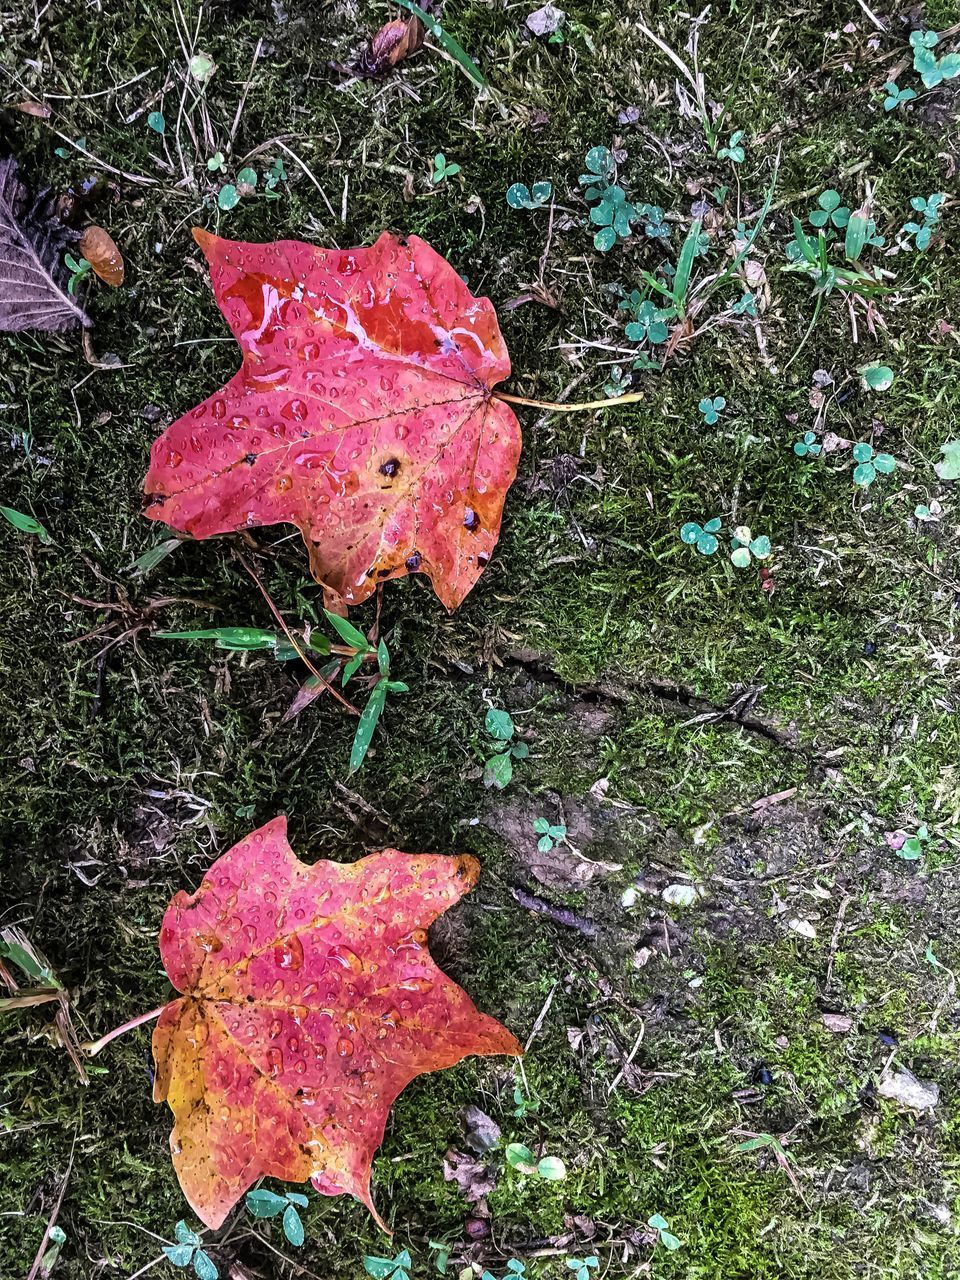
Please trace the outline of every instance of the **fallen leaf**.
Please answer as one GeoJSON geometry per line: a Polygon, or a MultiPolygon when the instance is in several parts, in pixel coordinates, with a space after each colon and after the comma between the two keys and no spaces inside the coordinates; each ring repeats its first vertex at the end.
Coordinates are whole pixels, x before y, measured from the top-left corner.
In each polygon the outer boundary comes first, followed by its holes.
{"type": "Polygon", "coordinates": [[[464,1110],[464,1120],[466,1128],[465,1138],[467,1145],[480,1154],[486,1154],[500,1143],[502,1136],[500,1126],[489,1116],[478,1107],[469,1104],[464,1110]]]}
{"type": "Polygon", "coordinates": [[[790,918],[787,922],[787,926],[794,932],[801,936],[810,940],[816,940],[816,927],[809,920],[798,918],[790,918]]]}
{"type": "Polygon", "coordinates": [[[509,375],[510,361],[489,299],[475,299],[452,267],[422,240],[383,234],[372,248],[326,251],[295,240],[262,245],[224,240],[197,228],[194,234],[211,264],[215,296],[243,350],[243,365],[226,386],[172,424],[154,444],[146,482],[147,516],[198,538],[274,523],[296,524],[310,549],[312,572],[328,592],[328,606],[361,603],[387,578],[426,572],[447,609],[460,604],[487,564],[497,540],[506,490],[514,479],[521,445],[519,424],[508,406],[492,397],[492,387],[509,375]]]}
{"type": "Polygon", "coordinates": [[[424,37],[424,25],[417,16],[411,15],[407,18],[394,19],[385,23],[371,39],[368,47],[358,60],[357,68],[360,74],[367,76],[379,76],[392,69],[400,62],[421,48],[424,37]]]}
{"type": "Polygon", "coordinates": [[[949,440],[940,446],[944,458],[933,466],[941,480],[948,481],[954,481],[960,478],[960,440],[949,440]]]}
{"type": "Polygon", "coordinates": [[[909,1071],[905,1069],[897,1071],[886,1068],[877,1086],[877,1092],[880,1096],[916,1110],[932,1109],[939,1103],[939,1087],[935,1083],[921,1081],[909,1071]]]}
{"type": "Polygon", "coordinates": [[[451,1148],[446,1154],[443,1164],[444,1180],[457,1183],[461,1193],[468,1203],[480,1204],[496,1188],[496,1179],[492,1169],[474,1157],[451,1148]]]}
{"type": "Polygon", "coordinates": [[[60,331],[76,324],[91,325],[88,317],[66,290],[70,274],[63,261],[64,252],[73,245],[73,237],[51,214],[46,204],[29,203],[26,189],[17,176],[17,162],[13,156],[0,158],[0,331],[17,332],[30,329],[60,331]]]}
{"type": "Polygon", "coordinates": [[[124,281],[124,262],[119,250],[110,235],[102,228],[94,224],[85,228],[80,238],[78,246],[83,257],[90,262],[92,270],[103,282],[112,287],[119,287],[124,281]]]}
{"type": "Polygon", "coordinates": [[[25,100],[13,105],[15,109],[23,114],[40,119],[48,119],[52,115],[52,111],[48,104],[30,100],[25,100]]]}
{"type": "Polygon", "coordinates": [[[562,25],[566,16],[565,12],[548,3],[528,15],[525,20],[525,24],[530,33],[537,37],[554,34],[562,25]]]}
{"type": "Polygon", "coordinates": [[[164,915],[159,945],[166,973],[181,996],[165,1007],[154,1030],[155,1101],[168,1101],[175,1119],[171,1140],[174,1166],[187,1200],[206,1226],[218,1228],[243,1193],[262,1176],[305,1182],[327,1195],[353,1194],[375,1214],[370,1189],[371,1166],[394,1099],[416,1075],[454,1065],[469,1054],[521,1054],[520,1044],[499,1022],[478,1012],[466,993],[434,965],[426,945],[426,927],[476,883],[479,867],[474,859],[383,851],[348,865],[322,860],[308,867],[296,858],[286,838],[286,818],[278,817],[237,844],[210,866],[196,894],[176,893],[164,915]]]}

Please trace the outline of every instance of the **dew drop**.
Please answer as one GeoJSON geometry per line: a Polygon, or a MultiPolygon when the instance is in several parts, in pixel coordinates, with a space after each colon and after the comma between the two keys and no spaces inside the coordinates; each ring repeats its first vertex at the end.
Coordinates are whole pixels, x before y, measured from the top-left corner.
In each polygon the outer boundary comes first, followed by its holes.
{"type": "Polygon", "coordinates": [[[352,1056],[354,1049],[353,1042],[348,1038],[344,1037],[340,1037],[337,1042],[337,1052],[340,1057],[348,1057],[352,1056]]]}

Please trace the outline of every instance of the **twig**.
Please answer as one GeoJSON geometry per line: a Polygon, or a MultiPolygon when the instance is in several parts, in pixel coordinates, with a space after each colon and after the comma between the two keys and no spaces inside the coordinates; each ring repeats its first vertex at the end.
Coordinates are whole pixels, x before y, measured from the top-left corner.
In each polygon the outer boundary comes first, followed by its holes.
{"type": "Polygon", "coordinates": [[[70,1176],[72,1171],[74,1150],[72,1145],[67,1169],[63,1179],[57,1199],[47,1222],[43,1236],[26,1280],[35,1280],[39,1273],[45,1249],[49,1239],[51,1231],[55,1224],[61,1208],[70,1176]]]}
{"type": "Polygon", "coordinates": [[[262,36],[258,41],[254,52],[248,77],[243,89],[229,134],[230,151],[232,146],[238,128],[249,91],[253,83],[254,71],[262,51],[263,41],[262,36]]]}
{"type": "Polygon", "coordinates": [[[594,938],[598,936],[600,931],[596,923],[566,908],[555,907],[538,897],[518,888],[511,887],[510,891],[515,900],[524,908],[542,915],[556,923],[575,930],[587,937],[594,938]]]}
{"type": "Polygon", "coordinates": [[[559,984],[559,979],[554,983],[550,991],[525,1043],[524,1048],[525,1053],[530,1050],[531,1045],[541,1028],[552,1004],[557,989],[559,984]]]}
{"type": "Polygon", "coordinates": [[[592,401],[569,404],[544,401],[511,395],[503,392],[493,392],[493,398],[507,403],[559,412],[572,412],[604,409],[618,405],[638,402],[647,398],[646,393],[640,392],[628,393],[620,396],[592,401]]]}

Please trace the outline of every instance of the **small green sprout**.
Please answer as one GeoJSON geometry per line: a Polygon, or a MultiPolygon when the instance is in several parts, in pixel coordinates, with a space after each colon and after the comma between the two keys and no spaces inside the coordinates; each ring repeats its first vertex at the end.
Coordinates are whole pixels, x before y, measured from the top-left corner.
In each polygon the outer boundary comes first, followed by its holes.
{"type": "Polygon", "coordinates": [[[719,546],[719,542],[715,535],[721,528],[721,519],[717,517],[709,520],[702,526],[695,522],[688,522],[681,527],[679,534],[682,541],[689,545],[695,545],[699,553],[705,556],[713,555],[719,546]]]}
{"type": "Polygon", "coordinates": [[[893,370],[888,367],[877,362],[871,362],[857,369],[864,389],[876,391],[886,391],[892,386],[895,376],[893,370]]]}
{"type": "Polygon", "coordinates": [[[403,1249],[392,1259],[366,1255],[363,1260],[365,1270],[375,1280],[410,1280],[409,1271],[412,1264],[411,1255],[407,1249],[403,1249]]]}
{"type": "Polygon", "coordinates": [[[917,504],[914,509],[914,517],[922,523],[930,522],[938,520],[942,511],[941,504],[934,499],[928,503],[917,504]]]}
{"type": "Polygon", "coordinates": [[[612,398],[625,393],[632,383],[631,375],[623,370],[620,366],[613,366],[603,386],[604,395],[612,398]]]}
{"type": "MultiPolygon", "coordinates": [[[[515,1280],[516,1277],[523,1277],[525,1274],[525,1264],[520,1260],[515,1258],[508,1260],[506,1265],[507,1269],[501,1280],[515,1280]]],[[[489,1270],[485,1270],[481,1275],[480,1280],[498,1280],[489,1270]]]]}
{"type": "Polygon", "coordinates": [[[551,824],[545,817],[537,817],[533,823],[534,832],[540,837],[536,846],[540,852],[550,852],[556,845],[565,839],[567,832],[566,826],[562,824],[551,824]]]}
{"type": "Polygon", "coordinates": [[[307,1197],[301,1193],[289,1192],[279,1195],[265,1189],[258,1189],[247,1192],[246,1207],[255,1218],[270,1219],[282,1212],[282,1225],[284,1234],[289,1243],[296,1247],[302,1246],[305,1238],[304,1226],[297,1210],[307,1207],[308,1201],[307,1197]]]}
{"type": "Polygon", "coordinates": [[[934,469],[941,480],[946,481],[955,481],[960,479],[960,440],[949,440],[940,445],[940,450],[943,455],[943,459],[934,464],[934,469]]]}
{"type": "Polygon", "coordinates": [[[923,845],[927,843],[930,838],[928,828],[922,824],[917,830],[915,835],[906,838],[900,848],[895,850],[897,856],[905,860],[918,860],[924,852],[923,845]]]}
{"type": "Polygon", "coordinates": [[[433,159],[433,167],[431,175],[431,183],[435,185],[460,173],[461,168],[459,164],[447,161],[444,153],[437,153],[433,159]]]}
{"type": "Polygon", "coordinates": [[[530,1149],[522,1144],[512,1143],[506,1147],[505,1153],[508,1164],[526,1176],[535,1176],[548,1181],[560,1181],[566,1177],[566,1168],[564,1162],[558,1157],[543,1157],[538,1161],[530,1149]]]}
{"type": "Polygon", "coordinates": [[[883,86],[885,93],[883,104],[884,111],[889,112],[917,97],[916,91],[909,87],[902,89],[893,80],[883,86]]]}
{"type": "Polygon", "coordinates": [[[44,526],[32,516],[7,506],[0,505],[0,514],[9,524],[20,532],[38,537],[41,543],[45,545],[51,545],[52,539],[44,526]]]}
{"type": "Polygon", "coordinates": [[[226,184],[218,191],[217,201],[219,208],[223,211],[230,211],[239,204],[241,197],[236,185],[232,184],[226,184]]]}
{"type": "Polygon", "coordinates": [[[269,170],[263,175],[266,188],[268,192],[274,192],[280,182],[287,182],[287,175],[283,161],[281,157],[277,157],[273,162],[269,170]]]}
{"type": "MultiPolygon", "coordinates": [[[[69,148],[59,147],[54,149],[54,154],[58,157],[65,160],[72,158],[72,153],[69,148]]],[[[86,138],[82,136],[74,140],[74,147],[78,150],[82,152],[86,151],[86,138]]]]}
{"type": "Polygon", "coordinates": [[[591,1255],[584,1258],[568,1257],[565,1260],[565,1265],[576,1274],[576,1280],[590,1280],[590,1271],[598,1268],[599,1264],[599,1258],[595,1255],[591,1255]]]}
{"type": "Polygon", "coordinates": [[[483,779],[485,788],[505,789],[513,777],[513,759],[526,759],[529,755],[529,749],[526,743],[521,741],[514,741],[515,727],[511,716],[504,710],[492,708],[486,713],[485,726],[487,732],[502,749],[491,756],[485,762],[483,779]]]}
{"type": "Polygon", "coordinates": [[[910,204],[915,213],[922,217],[922,223],[914,219],[907,222],[902,226],[900,235],[914,237],[914,247],[919,251],[924,251],[929,247],[934,233],[939,225],[942,205],[946,199],[945,193],[934,193],[926,198],[919,196],[911,199],[910,204]]]}
{"type": "Polygon", "coordinates": [[[855,444],[852,451],[854,460],[858,465],[853,470],[853,480],[854,484],[865,488],[870,486],[879,474],[889,474],[895,471],[896,467],[895,459],[887,453],[876,453],[872,445],[866,441],[855,444]]]}
{"type": "Polygon", "coordinates": [[[811,431],[807,431],[801,440],[794,443],[793,448],[794,453],[799,457],[812,456],[816,456],[820,454],[822,450],[822,445],[817,440],[815,433],[811,431]]]}
{"type": "Polygon", "coordinates": [[[960,54],[949,54],[939,60],[933,52],[939,39],[935,31],[928,30],[916,30],[910,33],[909,42],[913,50],[913,66],[926,88],[933,88],[947,80],[955,78],[960,74],[960,54]]]}
{"type": "Polygon", "coordinates": [[[520,1085],[516,1084],[513,1091],[513,1099],[515,1106],[512,1114],[518,1118],[524,1118],[528,1113],[538,1111],[540,1107],[540,1100],[532,1096],[527,1097],[520,1085]]]}
{"type": "Polygon", "coordinates": [[[677,1251],[681,1246],[681,1240],[670,1232],[667,1220],[658,1213],[651,1216],[647,1221],[647,1225],[656,1231],[659,1243],[669,1251],[677,1251]]]}
{"type": "Polygon", "coordinates": [[[66,253],[63,259],[71,274],[68,284],[68,292],[71,296],[75,295],[77,286],[88,274],[92,269],[92,264],[86,259],[82,257],[77,261],[71,253],[66,253]]]}
{"type": "Polygon", "coordinates": [[[541,209],[547,205],[552,195],[552,184],[548,180],[533,183],[532,189],[528,189],[526,185],[521,183],[513,183],[506,192],[506,202],[510,208],[532,210],[541,209]]]}
{"type": "Polygon", "coordinates": [[[207,167],[208,171],[213,172],[223,171],[225,168],[225,157],[221,151],[217,151],[214,155],[207,160],[207,167]]]}
{"type": "Polygon", "coordinates": [[[192,77],[202,84],[206,83],[213,75],[217,69],[216,65],[210,56],[204,53],[199,53],[190,58],[188,68],[192,77]]]}
{"type": "Polygon", "coordinates": [[[629,341],[641,343],[646,341],[652,345],[658,345],[666,342],[670,332],[664,320],[672,315],[672,310],[658,308],[648,298],[630,307],[635,318],[625,326],[625,334],[629,341]]]}
{"type": "Polygon", "coordinates": [[[644,234],[648,239],[666,241],[670,240],[670,227],[666,220],[666,215],[663,207],[645,203],[637,207],[637,215],[643,222],[644,234]]]}
{"type": "Polygon", "coordinates": [[[149,128],[161,136],[165,134],[166,128],[166,123],[164,115],[160,111],[155,111],[148,114],[146,122],[149,128]]]}
{"type": "Polygon", "coordinates": [[[730,314],[737,316],[747,316],[751,318],[757,318],[756,300],[753,294],[749,291],[745,291],[739,300],[730,307],[730,314]]]}
{"type": "Polygon", "coordinates": [[[852,213],[849,207],[842,205],[840,194],[831,188],[822,193],[818,200],[818,207],[808,213],[808,219],[812,227],[829,229],[831,226],[840,229],[846,228],[852,213]]]}
{"type": "Polygon", "coordinates": [[[741,164],[745,158],[745,148],[740,144],[746,133],[742,130],[738,130],[730,136],[727,146],[719,149],[717,155],[719,159],[728,159],[735,164],[741,164]]]}
{"type": "Polygon", "coordinates": [[[237,185],[254,191],[258,184],[258,176],[255,170],[250,167],[245,167],[238,172],[237,177],[237,185]]]}
{"type": "Polygon", "coordinates": [[[706,397],[700,401],[698,407],[706,425],[713,425],[718,422],[720,413],[726,406],[726,399],[722,396],[717,396],[712,398],[706,397]]]}
{"type": "Polygon", "coordinates": [[[612,152],[606,147],[598,146],[590,149],[585,158],[586,172],[580,175],[579,182],[584,188],[585,199],[596,206],[590,210],[590,219],[599,228],[594,235],[594,246],[601,252],[608,252],[618,241],[630,235],[632,222],[638,217],[638,210],[628,201],[622,188],[614,183],[615,162],[612,152]]]}
{"type": "Polygon", "coordinates": [[[178,1243],[171,1245],[164,1245],[161,1250],[171,1263],[178,1268],[185,1268],[192,1265],[198,1280],[218,1280],[219,1271],[207,1253],[202,1249],[200,1235],[188,1228],[184,1220],[179,1220],[175,1226],[175,1236],[178,1243]]]}
{"type": "Polygon", "coordinates": [[[435,1254],[433,1261],[437,1271],[442,1275],[446,1275],[448,1266],[451,1247],[446,1241],[440,1241],[428,1240],[428,1249],[435,1254]]]}
{"type": "Polygon", "coordinates": [[[731,541],[731,560],[736,568],[748,568],[752,559],[762,560],[767,558],[771,555],[772,549],[769,538],[765,535],[754,538],[749,527],[745,526],[739,526],[734,529],[731,541]]]}

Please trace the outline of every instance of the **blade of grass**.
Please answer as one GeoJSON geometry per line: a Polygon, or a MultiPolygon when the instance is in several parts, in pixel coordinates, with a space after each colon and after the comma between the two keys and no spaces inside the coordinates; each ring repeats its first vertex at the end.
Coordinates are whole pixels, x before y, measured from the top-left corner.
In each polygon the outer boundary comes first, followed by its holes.
{"type": "Polygon", "coordinates": [[[488,87],[488,83],[473,60],[456,40],[443,29],[434,17],[427,13],[411,0],[394,0],[397,4],[417,16],[431,34],[437,38],[446,51],[477,85],[484,88],[488,87]]]}
{"type": "Polygon", "coordinates": [[[686,297],[697,248],[698,241],[702,225],[702,219],[695,219],[691,225],[690,230],[679,255],[673,285],[673,302],[680,319],[684,319],[686,297]]]}

